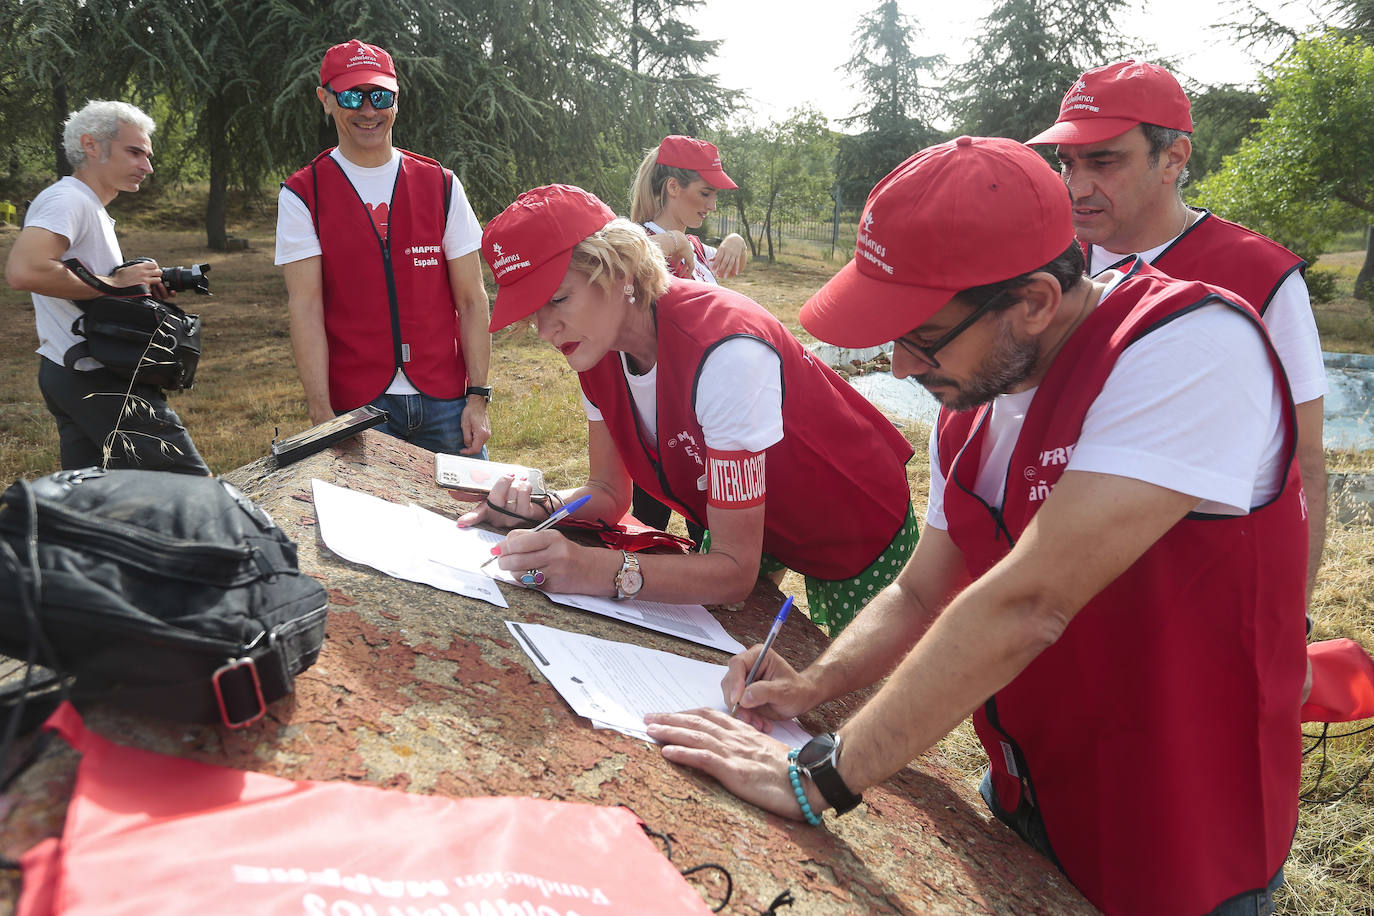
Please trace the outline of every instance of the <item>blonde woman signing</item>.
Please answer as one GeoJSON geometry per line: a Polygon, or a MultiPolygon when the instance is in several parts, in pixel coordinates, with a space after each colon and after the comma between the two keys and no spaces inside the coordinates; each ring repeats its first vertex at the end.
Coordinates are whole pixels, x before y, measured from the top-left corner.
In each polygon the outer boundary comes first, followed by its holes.
{"type": "Polygon", "coordinates": [[[503,476],[491,490],[489,502],[458,520],[463,525],[531,526],[547,517],[552,507],[591,494],[575,517],[618,520],[629,506],[632,483],[713,532],[708,553],[644,556],[574,544],[556,530],[511,532],[498,563],[553,591],[683,603],[723,604],[744,599],[753,587],[765,556],[804,575],[811,616],[836,632],[898,573],[915,546],[917,533],[904,466],[913,449],[887,419],[827,366],[812,357],[776,318],[749,298],[723,287],[669,277],[662,254],[637,223],[617,218],[603,202],[581,189],[557,184],[529,191],[486,226],[482,251],[498,282],[491,329],[528,319],[579,375],[589,425],[589,481],[546,502],[532,501],[529,482],[503,476]]]}
{"type": "Polygon", "coordinates": [[[670,269],[675,276],[711,283],[737,275],[745,264],[746,242],[739,234],[732,233],[723,238],[718,248],[709,247],[685,230],[699,228],[710,213],[715,210],[718,191],[738,188],[723,169],[717,147],[706,141],[678,135],[664,137],[658,146],[648,151],[638,169],[631,190],[631,220],[641,224],[666,255],[670,269]]]}

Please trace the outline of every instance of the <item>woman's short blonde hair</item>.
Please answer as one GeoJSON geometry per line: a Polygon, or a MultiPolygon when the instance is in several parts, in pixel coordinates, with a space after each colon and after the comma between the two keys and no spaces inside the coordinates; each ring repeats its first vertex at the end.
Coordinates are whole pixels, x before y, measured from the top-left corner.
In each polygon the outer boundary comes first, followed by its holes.
{"type": "Polygon", "coordinates": [[[647,151],[638,169],[631,188],[630,219],[641,224],[654,219],[667,205],[668,199],[666,183],[669,178],[676,178],[683,188],[702,178],[696,170],[663,165],[656,162],[660,147],[656,146],[647,151]]]}
{"type": "Polygon", "coordinates": [[[608,294],[614,293],[612,286],[618,282],[629,282],[633,287],[636,300],[643,308],[667,291],[670,281],[663,252],[651,242],[643,227],[627,219],[617,217],[600,230],[577,244],[573,250],[570,266],[608,294]]]}

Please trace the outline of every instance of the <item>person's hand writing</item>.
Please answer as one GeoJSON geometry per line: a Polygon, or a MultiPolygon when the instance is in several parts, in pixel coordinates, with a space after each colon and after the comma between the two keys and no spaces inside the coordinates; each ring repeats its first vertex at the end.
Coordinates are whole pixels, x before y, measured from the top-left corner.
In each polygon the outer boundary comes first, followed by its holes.
{"type": "Polygon", "coordinates": [[[810,710],[817,704],[811,697],[809,681],[774,651],[770,650],[765,657],[754,682],[745,688],[745,680],[762,648],[761,643],[731,658],[727,665],[727,672],[721,683],[723,696],[727,707],[739,703],[734,715],[739,719],[764,732],[771,731],[772,721],[789,719],[810,710]]]}
{"type": "Polygon", "coordinates": [[[513,530],[502,545],[498,566],[518,576],[523,571],[536,569],[544,573],[543,589],[562,593],[601,596],[613,595],[613,583],[622,563],[620,551],[576,545],[555,529],[537,531],[513,530]]]}
{"type": "Polygon", "coordinates": [[[738,233],[731,233],[722,240],[710,265],[712,271],[718,279],[725,279],[738,275],[743,269],[747,252],[747,246],[745,241],[738,233]]]}
{"type": "Polygon", "coordinates": [[[664,745],[661,752],[665,760],[700,770],[715,778],[731,793],[761,808],[791,819],[802,820],[802,813],[791,786],[788,774],[788,746],[719,710],[697,709],[685,712],[652,714],[645,716],[648,736],[664,745]]]}

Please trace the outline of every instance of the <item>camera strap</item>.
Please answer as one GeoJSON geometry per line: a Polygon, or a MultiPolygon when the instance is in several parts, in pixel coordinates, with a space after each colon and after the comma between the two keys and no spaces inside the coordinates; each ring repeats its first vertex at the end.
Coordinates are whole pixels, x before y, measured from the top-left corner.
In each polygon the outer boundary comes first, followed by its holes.
{"type": "MultiPolygon", "coordinates": [[[[134,297],[150,295],[150,289],[141,283],[125,287],[115,287],[105,282],[92,273],[79,259],[71,258],[62,262],[72,273],[89,286],[106,295],[121,297],[134,297]]],[[[151,261],[149,258],[135,258],[118,266],[122,267],[130,264],[151,261]]],[[[79,308],[83,308],[81,300],[72,300],[79,308]]]]}

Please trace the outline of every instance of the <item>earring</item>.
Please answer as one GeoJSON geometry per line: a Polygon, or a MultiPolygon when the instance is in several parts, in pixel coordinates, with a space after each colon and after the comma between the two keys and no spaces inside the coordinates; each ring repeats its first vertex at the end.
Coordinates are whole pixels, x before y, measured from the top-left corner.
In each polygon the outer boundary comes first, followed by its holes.
{"type": "Polygon", "coordinates": [[[624,288],[624,292],[628,299],[629,304],[633,305],[637,302],[633,285],[627,284],[624,288]]]}

